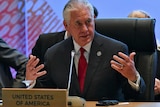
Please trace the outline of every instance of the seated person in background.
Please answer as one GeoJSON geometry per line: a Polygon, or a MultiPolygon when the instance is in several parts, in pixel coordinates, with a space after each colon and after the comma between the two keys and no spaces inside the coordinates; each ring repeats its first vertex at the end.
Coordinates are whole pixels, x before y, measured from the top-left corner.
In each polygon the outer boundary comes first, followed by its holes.
{"type": "MultiPolygon", "coordinates": [[[[87,100],[99,100],[103,98],[111,99],[115,99],[121,101],[125,101],[130,99],[134,99],[138,100],[143,94],[145,90],[145,84],[139,73],[136,69],[134,63],[134,57],[135,53],[133,51],[128,57],[128,49],[127,45],[121,42],[105,36],[100,34],[95,31],[95,25],[93,7],[87,0],[70,0],[65,6],[63,12],[64,22],[63,22],[67,32],[72,35],[68,39],[54,45],[48,49],[45,55],[45,69],[47,73],[43,71],[45,75],[41,76],[37,75],[38,71],[34,71],[34,67],[36,64],[30,68],[29,72],[26,72],[26,80],[33,80],[33,81],[34,87],[51,88],[67,89],[68,85],[68,81],[70,69],[71,55],[71,51],[75,50],[73,69],[69,93],[70,96],[78,96],[83,98],[87,100]],[[80,66],[82,63],[83,61],[83,66],[80,66]]],[[[30,59],[33,60],[29,62],[28,65],[32,64],[36,58],[35,56],[31,56],[30,59]]]]}
{"type": "Polygon", "coordinates": [[[128,17],[133,18],[150,18],[150,15],[146,12],[142,10],[135,10],[131,12],[128,16],[128,17]]]}
{"type": "Polygon", "coordinates": [[[36,43],[32,50],[32,55],[33,55],[40,59],[40,63],[43,64],[44,62],[44,55],[48,48],[63,40],[68,38],[69,35],[68,35],[67,31],[63,31],[61,32],[49,33],[45,34],[41,34],[36,42],[36,43]]]}
{"type": "MultiPolygon", "coordinates": [[[[2,96],[1,91],[2,91],[1,89],[4,88],[21,87],[27,87],[21,82],[25,80],[25,76],[26,66],[28,59],[23,54],[19,52],[15,49],[11,48],[2,38],[0,38],[0,100],[2,96]],[[15,80],[14,78],[13,80],[12,75],[9,67],[10,67],[14,68],[17,72],[15,80]]],[[[38,70],[43,69],[44,65],[39,65],[41,66],[34,67],[38,70]],[[38,67],[38,69],[36,68],[38,67]]],[[[32,65],[28,66],[29,67],[32,65]]],[[[39,61],[38,59],[37,61],[39,61]]]]}
{"type": "Polygon", "coordinates": [[[160,47],[158,47],[157,52],[158,57],[157,70],[155,82],[155,90],[154,88],[155,92],[155,96],[156,94],[155,99],[156,101],[160,101],[160,47]]]}
{"type": "MultiPolygon", "coordinates": [[[[160,66],[159,68],[160,62],[160,50],[158,49],[157,48],[158,55],[157,53],[158,57],[158,62],[157,67],[158,65],[157,70],[155,81],[155,86],[154,90],[155,96],[155,100],[160,100],[160,66]]],[[[146,12],[142,10],[135,10],[131,12],[128,16],[130,18],[151,18],[149,14],[146,12]]]]}
{"type": "MultiPolygon", "coordinates": [[[[44,55],[48,48],[63,40],[68,38],[70,36],[66,31],[62,31],[62,32],[49,33],[45,34],[41,34],[36,42],[36,43],[32,50],[32,55],[33,55],[39,58],[40,59],[40,63],[43,64],[44,62],[44,55]]],[[[95,6],[93,6],[94,10],[94,18],[97,18],[98,16],[98,11],[95,6]]]]}
{"type": "MultiPolygon", "coordinates": [[[[25,69],[27,61],[27,58],[22,54],[15,49],[11,48],[1,37],[0,39],[0,89],[8,87],[21,87],[22,80],[24,80],[25,76],[25,69]],[[17,72],[15,80],[12,77],[12,75],[9,67],[10,67],[14,68],[17,72]]],[[[1,99],[1,94],[0,96],[1,99]]],[[[1,89],[0,92],[1,93],[1,89]]]]}
{"type": "Polygon", "coordinates": [[[97,18],[99,13],[96,7],[94,6],[93,5],[94,13],[94,18],[97,18]]]}

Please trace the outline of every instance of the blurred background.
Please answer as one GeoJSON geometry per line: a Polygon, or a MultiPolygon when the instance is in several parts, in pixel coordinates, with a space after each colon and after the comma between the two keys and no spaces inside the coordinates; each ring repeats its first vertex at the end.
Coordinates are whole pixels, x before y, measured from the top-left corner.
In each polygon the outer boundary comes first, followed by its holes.
{"type": "MultiPolygon", "coordinates": [[[[21,52],[27,56],[31,53],[31,50],[35,44],[36,41],[39,35],[39,34],[44,33],[52,32],[61,31],[64,29],[62,22],[63,20],[62,15],[62,11],[64,6],[68,0],[0,0],[0,37],[1,37],[12,47],[17,49],[21,52]]],[[[97,18],[107,18],[126,17],[131,11],[136,10],[143,10],[149,13],[151,17],[156,19],[156,23],[155,32],[157,40],[157,44],[160,45],[160,12],[159,8],[160,0],[108,0],[89,0],[97,9],[99,13],[97,18]]]]}

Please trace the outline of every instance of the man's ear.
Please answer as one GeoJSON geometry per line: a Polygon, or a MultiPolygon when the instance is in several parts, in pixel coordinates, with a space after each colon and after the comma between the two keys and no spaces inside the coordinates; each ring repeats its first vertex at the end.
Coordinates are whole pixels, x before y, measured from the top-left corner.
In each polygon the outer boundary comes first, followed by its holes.
{"type": "Polygon", "coordinates": [[[66,30],[68,26],[65,20],[64,19],[63,24],[65,28],[66,30]]]}

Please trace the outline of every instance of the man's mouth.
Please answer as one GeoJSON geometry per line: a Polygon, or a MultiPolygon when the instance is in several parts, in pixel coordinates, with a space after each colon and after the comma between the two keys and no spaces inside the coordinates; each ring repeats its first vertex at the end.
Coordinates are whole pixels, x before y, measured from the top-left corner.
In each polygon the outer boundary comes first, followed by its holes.
{"type": "Polygon", "coordinates": [[[85,36],[81,36],[82,38],[86,38],[90,36],[86,35],[85,36]]]}

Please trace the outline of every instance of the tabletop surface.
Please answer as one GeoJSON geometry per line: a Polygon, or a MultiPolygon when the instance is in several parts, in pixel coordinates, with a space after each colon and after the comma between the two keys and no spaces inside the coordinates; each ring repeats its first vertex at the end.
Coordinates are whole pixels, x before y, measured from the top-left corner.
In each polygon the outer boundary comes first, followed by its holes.
{"type": "MultiPolygon", "coordinates": [[[[160,102],[119,102],[119,104],[115,105],[107,106],[108,107],[160,107],[160,102]]],[[[96,106],[96,103],[98,102],[91,101],[87,101],[86,103],[86,107],[103,107],[103,106],[96,106]]],[[[104,107],[107,107],[105,105],[104,107]]]]}
{"type": "MultiPolygon", "coordinates": [[[[120,103],[116,105],[106,106],[109,107],[160,107],[160,102],[118,102],[120,103]]],[[[96,106],[96,103],[98,102],[94,101],[87,101],[85,107],[107,107],[105,106],[96,106]]],[[[2,106],[2,103],[0,103],[0,106],[2,106]]]]}

